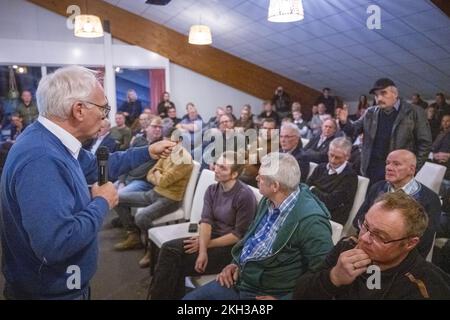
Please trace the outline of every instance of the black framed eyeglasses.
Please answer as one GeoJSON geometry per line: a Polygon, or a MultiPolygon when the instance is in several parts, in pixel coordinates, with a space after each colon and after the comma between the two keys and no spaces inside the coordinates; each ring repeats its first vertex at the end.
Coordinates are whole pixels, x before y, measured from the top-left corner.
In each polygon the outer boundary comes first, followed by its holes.
{"type": "Polygon", "coordinates": [[[101,109],[102,109],[103,114],[105,118],[108,118],[108,116],[111,110],[111,108],[107,102],[105,105],[101,105],[88,101],[83,101],[81,102],[91,104],[93,105],[101,109]]]}
{"type": "Polygon", "coordinates": [[[387,240],[383,239],[383,237],[377,233],[369,229],[369,228],[366,221],[365,220],[363,221],[358,221],[358,226],[361,232],[364,233],[369,232],[370,237],[376,242],[386,244],[397,242],[410,238],[412,236],[408,236],[398,239],[391,240],[387,240]]]}

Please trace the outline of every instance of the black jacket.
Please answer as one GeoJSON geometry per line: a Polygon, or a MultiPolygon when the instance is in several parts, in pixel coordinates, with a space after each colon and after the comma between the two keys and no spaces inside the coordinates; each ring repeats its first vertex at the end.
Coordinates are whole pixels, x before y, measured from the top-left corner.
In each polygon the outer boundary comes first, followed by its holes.
{"type": "Polygon", "coordinates": [[[331,282],[329,274],[332,268],[336,265],[340,254],[355,247],[356,243],[355,238],[345,238],[338,243],[327,257],[320,271],[305,274],[298,279],[293,295],[293,299],[378,299],[450,299],[450,276],[434,265],[426,261],[414,248],[408,255],[398,266],[392,268],[381,272],[381,278],[380,289],[369,289],[367,285],[367,281],[372,274],[368,273],[364,273],[358,277],[349,285],[337,287],[331,282]]]}
{"type": "Polygon", "coordinates": [[[358,179],[357,175],[353,170],[349,162],[344,169],[339,175],[329,178],[327,164],[323,163],[316,168],[306,182],[310,186],[315,186],[311,190],[325,205],[332,215],[330,219],[343,225],[347,222],[353,203],[358,183],[358,179]]]}
{"type": "Polygon", "coordinates": [[[331,136],[326,139],[319,147],[318,143],[320,140],[320,134],[313,136],[306,146],[304,146],[304,153],[308,161],[318,163],[323,163],[328,162],[328,154],[329,146],[331,142],[336,136],[336,135],[331,136]]]}

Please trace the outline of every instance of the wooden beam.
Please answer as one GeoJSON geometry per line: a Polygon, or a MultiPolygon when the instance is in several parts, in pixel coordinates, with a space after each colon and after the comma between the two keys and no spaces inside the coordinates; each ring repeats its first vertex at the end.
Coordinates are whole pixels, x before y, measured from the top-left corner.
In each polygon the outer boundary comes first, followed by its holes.
{"type": "MultiPolygon", "coordinates": [[[[64,16],[69,16],[66,12],[67,7],[71,5],[79,5],[82,13],[86,13],[86,2],[90,13],[100,16],[102,20],[109,20],[111,32],[113,37],[128,43],[139,46],[168,58],[172,62],[192,70],[215,80],[262,99],[271,99],[277,86],[281,85],[290,94],[294,101],[297,100],[306,105],[307,109],[313,104],[320,92],[268,70],[222,51],[211,46],[198,46],[188,44],[187,36],[105,2],[96,0],[81,1],[77,0],[27,0],[30,2],[64,16]]],[[[307,114],[309,110],[305,110],[307,114]]]]}
{"type": "Polygon", "coordinates": [[[431,0],[431,2],[441,10],[450,18],[450,1],[446,0],[431,0]]]}

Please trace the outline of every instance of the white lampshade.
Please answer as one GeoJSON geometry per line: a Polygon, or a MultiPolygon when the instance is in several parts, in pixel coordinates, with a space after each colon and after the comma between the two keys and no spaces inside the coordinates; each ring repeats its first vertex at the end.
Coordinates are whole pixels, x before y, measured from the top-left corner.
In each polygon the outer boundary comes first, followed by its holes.
{"type": "Polygon", "coordinates": [[[205,25],[192,25],[190,29],[188,42],[191,44],[200,45],[208,45],[212,43],[212,37],[211,32],[209,27],[205,25]]]}
{"type": "Polygon", "coordinates": [[[90,38],[103,37],[103,29],[102,24],[99,17],[94,15],[77,15],[75,18],[74,35],[78,37],[90,38]]]}
{"type": "Polygon", "coordinates": [[[299,21],[304,19],[304,12],[302,2],[302,0],[270,0],[270,3],[268,13],[268,21],[275,22],[290,22],[299,21]]]}

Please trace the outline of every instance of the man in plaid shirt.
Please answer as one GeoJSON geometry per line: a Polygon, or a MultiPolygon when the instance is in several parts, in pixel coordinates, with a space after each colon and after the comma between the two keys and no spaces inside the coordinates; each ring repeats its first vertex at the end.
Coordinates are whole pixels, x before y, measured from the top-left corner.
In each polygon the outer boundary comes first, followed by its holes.
{"type": "Polygon", "coordinates": [[[296,281],[303,273],[317,269],[333,246],[331,235],[330,216],[326,208],[309,190],[308,186],[300,184],[300,171],[298,163],[292,155],[273,152],[262,158],[261,165],[257,179],[260,192],[264,197],[259,203],[255,219],[242,240],[235,245],[232,250],[233,261],[221,271],[217,279],[185,296],[187,300],[218,299],[230,300],[243,299],[254,299],[261,296],[272,296],[276,298],[290,298],[296,281]]]}

